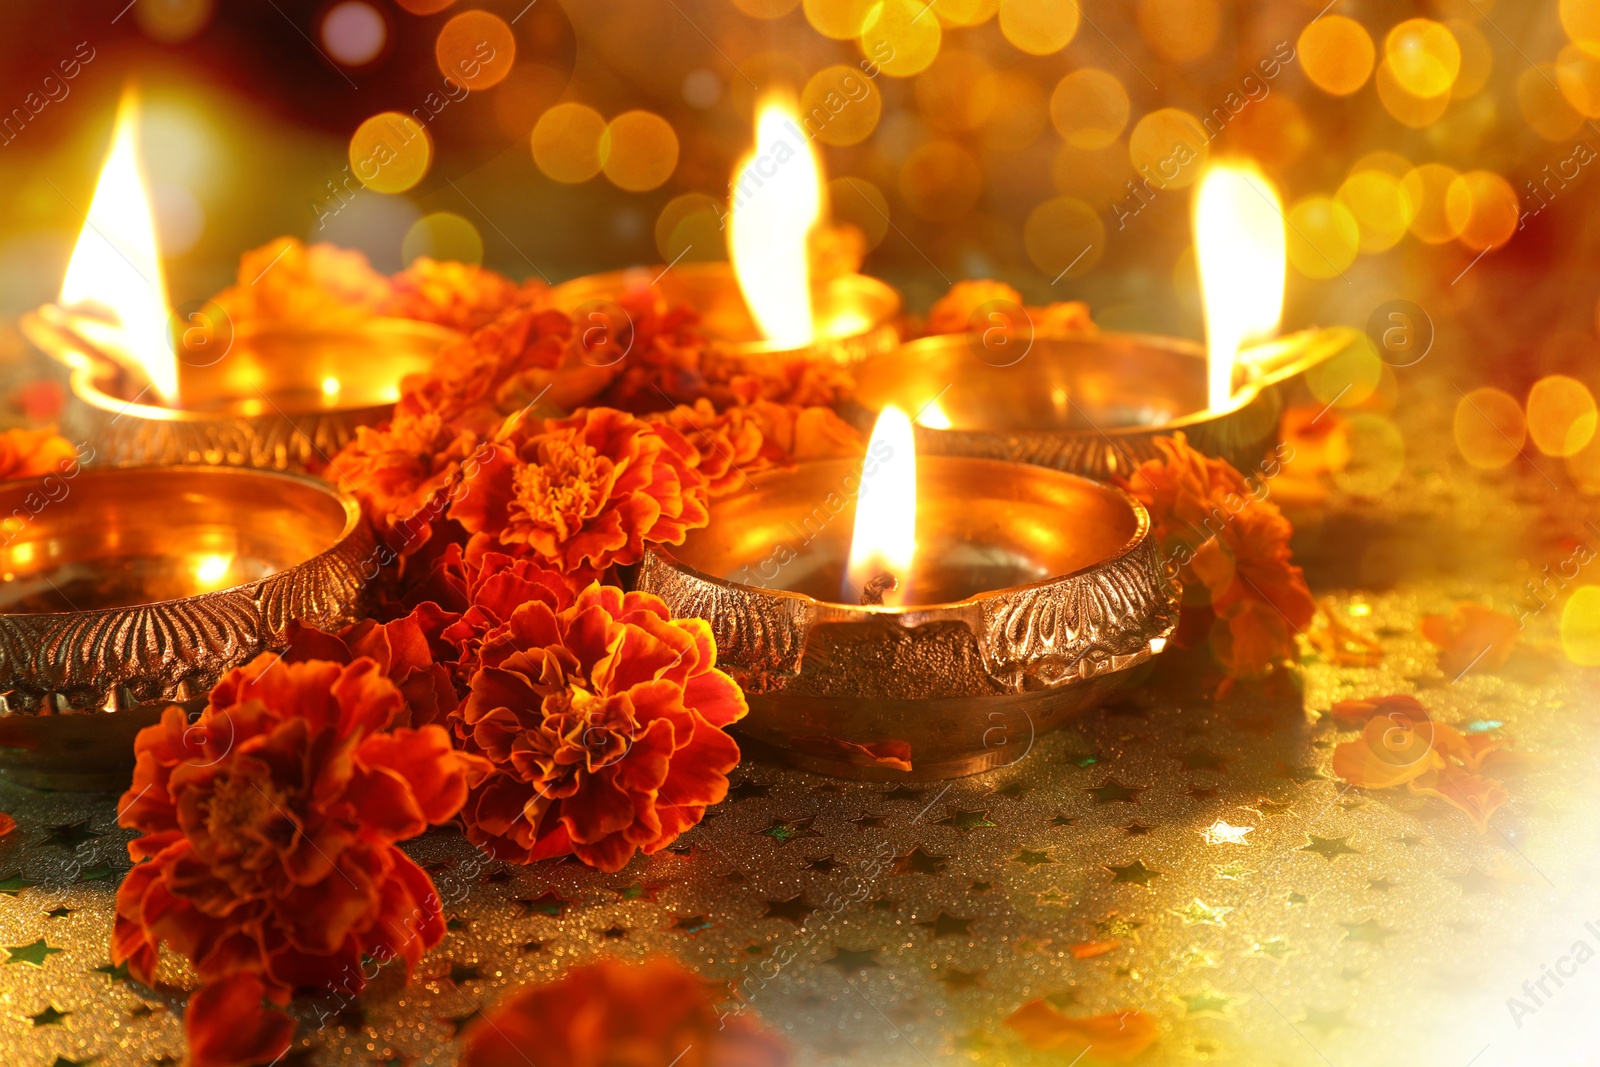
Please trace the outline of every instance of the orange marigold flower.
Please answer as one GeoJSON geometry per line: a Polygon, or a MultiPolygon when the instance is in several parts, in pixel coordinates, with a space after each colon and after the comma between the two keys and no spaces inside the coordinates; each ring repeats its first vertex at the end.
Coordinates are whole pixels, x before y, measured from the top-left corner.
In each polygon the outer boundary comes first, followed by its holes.
{"type": "Polygon", "coordinates": [[[1043,1000],[1034,1000],[1025,1004],[1005,1020],[1005,1025],[1018,1034],[1030,1048],[1040,1051],[1058,1051],[1065,1055],[1082,1055],[1087,1049],[1097,1059],[1110,1062],[1120,1062],[1137,1056],[1156,1041],[1158,1034],[1154,1021],[1141,1011],[1130,1010],[1080,1018],[1063,1016],[1043,1000]]]}
{"type": "Polygon", "coordinates": [[[972,316],[985,304],[998,301],[1020,308],[1023,303],[1022,295],[1013,287],[995,280],[977,279],[956,282],[930,309],[924,329],[927,334],[955,334],[969,332],[972,316]]]}
{"type": "Polygon", "coordinates": [[[865,446],[858,431],[829,408],[779,404],[767,400],[731,407],[718,414],[709,400],[701,398],[692,405],[680,405],[669,411],[644,416],[647,421],[668,425],[677,430],[700,453],[699,472],[707,478],[710,496],[719,496],[743,487],[748,475],[760,470],[808,460],[862,456],[865,446]]]}
{"type": "Polygon", "coordinates": [[[258,973],[239,972],[210,981],[190,996],[184,1012],[184,1024],[189,1053],[184,1061],[190,1067],[237,1067],[241,1065],[274,1063],[286,1052],[292,1041],[294,1022],[286,1013],[268,1008],[265,1003],[287,1004],[286,990],[268,988],[258,973]]]}
{"type": "Polygon", "coordinates": [[[540,601],[517,606],[506,623],[485,636],[467,702],[451,717],[466,749],[493,760],[495,773],[475,789],[463,812],[468,837],[499,859],[527,862],[570,854],[603,871],[619,871],[639,850],[653,855],[701,820],[706,807],[724,799],[740,750],[723,729],[746,714],[746,701],[736,682],[715,667],[716,651],[709,624],[699,619],[673,619],[659,597],[594,584],[559,613],[540,601]]]}
{"type": "Polygon", "coordinates": [[[1449,616],[1430,615],[1422,617],[1420,629],[1424,637],[1438,649],[1437,660],[1440,671],[1453,678],[1458,677],[1470,669],[1495,669],[1507,662],[1520,636],[1521,624],[1516,617],[1464,601],[1456,606],[1449,616]]]}
{"type": "Polygon", "coordinates": [[[449,514],[469,532],[502,545],[522,545],[544,564],[567,575],[596,576],[612,566],[638,563],[647,542],[681,544],[687,531],[707,524],[706,480],[695,468],[700,457],[678,431],[610,408],[590,408],[563,419],[524,420],[494,444],[477,477],[466,480],[449,514]]]}
{"type": "Polygon", "coordinates": [[[369,618],[352,624],[335,635],[295,621],[290,623],[284,662],[320,660],[349,665],[362,656],[374,660],[383,676],[394,683],[404,699],[406,713],[396,718],[395,726],[443,725],[449,713],[459,705],[459,697],[448,664],[455,659],[457,646],[450,640],[448,628],[457,621],[457,616],[432,603],[423,603],[403,617],[383,624],[369,618]]]}
{"type": "Polygon", "coordinates": [[[478,439],[468,430],[452,428],[439,413],[397,410],[391,421],[378,427],[362,427],[322,474],[356,496],[376,530],[403,556],[412,554],[426,542],[434,522],[446,513],[447,497],[467,461],[481,448],[478,439]]]}
{"type": "Polygon", "coordinates": [[[504,999],[466,1033],[462,1067],[527,1067],[528,1050],[536,1050],[540,1067],[582,1067],[671,1064],[681,1067],[784,1067],[790,1060],[788,1048],[778,1036],[739,1014],[720,1015],[707,982],[671,959],[659,958],[635,966],[607,959],[572,969],[555,982],[523,988],[504,999]]]}
{"type": "Polygon", "coordinates": [[[808,252],[812,285],[823,285],[835,279],[858,272],[868,250],[865,233],[853,224],[835,224],[818,225],[809,233],[808,252]]]}
{"type": "MultiPolygon", "coordinates": [[[[119,824],[142,832],[127,845],[135,865],[119,887],[111,951],[141,982],[152,983],[161,944],[187,957],[205,983],[254,974],[268,996],[281,1002],[304,986],[352,994],[363,988],[362,956],[405,960],[406,973],[445,933],[441,902],[428,876],[395,845],[455,816],[487,762],[454,749],[445,728],[389,729],[405,700],[373,660],[287,663],[268,652],[221,678],[195,724],[176,705],[136,737],[134,780],[120,802],[119,824]]],[[[235,1006],[261,1001],[253,990],[229,985],[214,991],[214,1000],[235,1006]]],[[[224,1047],[231,1040],[225,1032],[205,1031],[224,1047]]]]}
{"type": "Polygon", "coordinates": [[[53,428],[34,430],[23,428],[14,428],[0,433],[0,481],[27,479],[71,471],[78,462],[76,449],[71,442],[57,434],[53,428]]]}
{"type": "Polygon", "coordinates": [[[1293,564],[1289,544],[1293,529],[1274,504],[1225,461],[1205,456],[1188,445],[1182,433],[1155,439],[1162,456],[1143,463],[1121,484],[1148,508],[1160,542],[1178,564],[1187,592],[1203,587],[1209,595],[1209,605],[1223,625],[1216,634],[1216,651],[1231,677],[1256,676],[1293,654],[1293,635],[1309,627],[1316,607],[1300,567],[1293,564]]]}
{"type": "Polygon", "coordinates": [[[537,561],[492,551],[478,551],[481,545],[471,545],[466,553],[462,553],[460,566],[452,577],[459,581],[459,594],[467,605],[442,632],[441,639],[456,651],[452,668],[464,689],[478,668],[478,656],[485,636],[509,621],[516,608],[526,603],[539,602],[555,612],[565,610],[573,601],[574,595],[565,576],[540,566],[537,561]]]}
{"type": "Polygon", "coordinates": [[[1094,331],[1096,327],[1092,320],[1088,304],[1080,301],[1052,302],[1042,307],[1030,307],[1025,309],[1032,321],[1032,328],[1035,333],[1048,336],[1094,331]]]}
{"type": "Polygon", "coordinates": [[[419,257],[405,269],[390,278],[390,294],[380,310],[383,314],[431,323],[470,333],[487,325],[515,304],[539,305],[543,303],[550,288],[543,282],[532,278],[521,286],[493,270],[462,262],[419,257]]]}
{"type": "Polygon", "coordinates": [[[363,253],[324,243],[307,246],[296,238],[284,236],[241,255],[236,284],[214,297],[236,325],[249,321],[275,321],[307,326],[352,323],[375,314],[390,299],[390,281],[373,269],[363,253]]]}

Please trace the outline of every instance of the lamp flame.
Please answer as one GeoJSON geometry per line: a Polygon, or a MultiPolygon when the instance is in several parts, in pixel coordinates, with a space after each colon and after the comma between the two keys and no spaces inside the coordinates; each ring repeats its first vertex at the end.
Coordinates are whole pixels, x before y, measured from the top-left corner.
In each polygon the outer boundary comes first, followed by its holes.
{"type": "Polygon", "coordinates": [[[822,214],[823,199],[821,166],[788,101],[770,96],[759,105],[754,148],[735,171],[729,225],[729,249],[734,271],[754,321],[766,340],[787,349],[810,344],[815,335],[810,280],[808,236],[822,214]]]}
{"type": "Polygon", "coordinates": [[[884,593],[883,604],[896,607],[907,603],[911,568],[916,548],[916,504],[917,496],[914,433],[909,417],[893,405],[884,408],[874,425],[862,474],[846,578],[846,600],[853,600],[870,581],[886,573],[894,577],[898,586],[884,593]]]}
{"type": "Polygon", "coordinates": [[[90,325],[106,319],[114,329],[85,329],[97,342],[105,338],[107,352],[145,375],[161,398],[170,405],[178,400],[178,365],[167,336],[167,301],[152,211],[138,151],[138,95],[131,86],[124,91],[117,112],[111,145],[60,290],[60,304],[71,310],[85,313],[90,325]]]}
{"type": "Polygon", "coordinates": [[[1249,344],[1269,339],[1278,329],[1282,314],[1286,266],[1286,233],[1281,201],[1272,185],[1253,165],[1216,165],[1203,178],[1195,200],[1194,235],[1206,329],[1208,355],[1208,399],[1211,410],[1224,410],[1232,396],[1234,371],[1240,350],[1249,344]]]}

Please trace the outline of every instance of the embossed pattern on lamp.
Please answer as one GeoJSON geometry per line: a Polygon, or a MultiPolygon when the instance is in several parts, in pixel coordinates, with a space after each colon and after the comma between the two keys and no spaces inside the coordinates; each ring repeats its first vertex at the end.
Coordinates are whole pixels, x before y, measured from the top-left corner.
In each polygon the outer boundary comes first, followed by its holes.
{"type": "Polygon", "coordinates": [[[920,456],[914,474],[896,471],[912,453],[908,424],[904,440],[886,443],[877,433],[864,463],[833,459],[750,476],[746,489],[713,502],[711,523],[671,551],[653,545],[640,569],[638,587],[664,598],[676,614],[707,618],[717,639],[718,663],[743,685],[752,711],[737,727],[745,743],[812,771],[868,779],[939,779],[1005,766],[1026,756],[1035,737],[1102,699],[1134,668],[1162,650],[1177,620],[1178,588],[1160,558],[1148,515],[1134,499],[1113,487],[1060,471],[971,457],[920,456]],[[863,536],[861,501],[902,494],[913,486],[915,553],[880,552],[879,563],[852,569],[850,544],[863,536]],[[900,568],[864,598],[888,589],[905,594],[902,602],[862,602],[879,565],[900,568]]]}

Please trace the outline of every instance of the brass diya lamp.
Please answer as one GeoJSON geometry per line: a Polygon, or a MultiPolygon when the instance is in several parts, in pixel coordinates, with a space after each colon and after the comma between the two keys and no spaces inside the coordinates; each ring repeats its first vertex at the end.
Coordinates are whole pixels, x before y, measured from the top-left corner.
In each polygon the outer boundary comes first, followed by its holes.
{"type": "Polygon", "coordinates": [[[55,475],[0,485],[0,709],[0,772],[25,784],[47,788],[118,788],[132,767],[132,736],[172,702],[200,701],[222,673],[266,650],[283,647],[290,620],[333,629],[362,617],[377,547],[354,499],[310,476],[224,467],[72,467],[55,475]]]}
{"type": "Polygon", "coordinates": [[[731,261],[678,263],[608,272],[574,279],[556,286],[552,295],[557,308],[582,317],[585,309],[608,312],[625,293],[647,288],[659,304],[686,304],[699,311],[703,328],[722,354],[769,362],[786,357],[809,356],[849,365],[893,349],[899,342],[900,295],[892,286],[858,272],[815,281],[811,276],[809,245],[813,230],[824,213],[824,182],[817,157],[790,104],[770,97],[759,107],[753,151],[739,166],[730,185],[731,205],[725,219],[731,261]]]}
{"type": "Polygon", "coordinates": [[[1273,188],[1251,168],[1222,166],[1209,171],[1196,198],[1195,233],[1209,344],[1171,338],[1111,332],[1035,335],[1023,308],[985,306],[982,331],[926,337],[874,358],[854,370],[858,422],[890,403],[917,413],[918,448],[926,453],[988,457],[1056,468],[1100,478],[1129,474],[1133,466],[1158,455],[1155,439],[1181,431],[1191,445],[1249,474],[1278,441],[1279,419],[1286,404],[1311,396],[1305,380],[1333,358],[1365,343],[1362,332],[1347,328],[1312,329],[1261,343],[1278,329],[1285,279],[1285,237],[1282,211],[1273,188]]]}
{"type": "Polygon", "coordinates": [[[984,458],[915,455],[909,418],[891,407],[880,418],[865,460],[820,461],[751,475],[745,489],[713,501],[711,523],[671,550],[653,545],[640,568],[638,587],[663,598],[676,615],[708,619],[717,642],[718,664],[744,686],[751,712],[735,728],[749,748],[819,773],[875,780],[950,778],[1007,765],[1025,757],[1035,738],[1097,703],[1164,647],[1178,617],[1179,588],[1161,559],[1148,514],[1136,500],[1114,487],[1068,473],[984,458]]]}
{"type": "Polygon", "coordinates": [[[22,317],[22,330],[36,346],[71,369],[70,391],[88,413],[91,442],[99,459],[117,463],[223,464],[280,469],[318,468],[349,441],[356,428],[388,417],[404,376],[427,368],[433,354],[457,333],[429,324],[380,317],[345,326],[312,326],[292,322],[233,325],[214,304],[171,326],[154,225],[138,161],[136,117],[132,95],[124,96],[112,144],[64,280],[60,302],[22,317]]]}

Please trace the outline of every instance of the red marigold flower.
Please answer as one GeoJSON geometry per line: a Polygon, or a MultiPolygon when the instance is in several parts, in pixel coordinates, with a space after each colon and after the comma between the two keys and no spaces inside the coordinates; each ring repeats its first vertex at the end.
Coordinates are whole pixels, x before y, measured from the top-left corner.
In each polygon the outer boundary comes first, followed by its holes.
{"type": "Polygon", "coordinates": [[[537,561],[492,551],[478,552],[479,544],[463,555],[460,571],[463,596],[468,604],[441,634],[441,639],[456,651],[454,666],[457,679],[465,686],[477,670],[479,651],[485,636],[508,621],[516,608],[523,604],[537,602],[556,612],[564,610],[573,602],[574,595],[565,577],[540,565],[537,561]]]}
{"type": "Polygon", "coordinates": [[[1209,607],[1225,625],[1213,633],[1219,659],[1232,677],[1257,676],[1293,653],[1293,635],[1310,626],[1316,607],[1300,567],[1293,565],[1289,544],[1293,529],[1275,505],[1224,460],[1208,457],[1187,445],[1183,434],[1155,439],[1163,456],[1143,463],[1121,484],[1148,508],[1161,545],[1180,566],[1180,576],[1189,591],[1203,587],[1209,594],[1209,607]]]}
{"type": "Polygon", "coordinates": [[[524,862],[571,854],[599,870],[619,871],[639,849],[649,855],[668,845],[726,796],[728,772],[739,762],[739,749],[723,729],[746,714],[746,701],[736,682],[715,667],[716,649],[709,625],[701,619],[673,619],[659,597],[595,584],[559,613],[541,601],[522,604],[503,625],[485,635],[467,702],[451,717],[467,750],[490,758],[496,771],[475,789],[463,812],[468,837],[501,859],[524,862]]]}
{"type": "Polygon", "coordinates": [[[718,414],[709,400],[701,399],[690,405],[680,405],[669,411],[645,416],[647,421],[668,425],[679,431],[700,454],[698,468],[708,481],[708,491],[713,498],[743,487],[750,473],[799,461],[862,455],[865,446],[858,432],[829,408],[779,404],[767,401],[731,407],[718,414]]]}
{"type": "Polygon", "coordinates": [[[403,707],[403,696],[371,659],[359,658],[347,665],[320,661],[289,663],[268,652],[222,677],[194,725],[177,706],[136,736],[134,781],[121,800],[118,824],[143,832],[127,846],[136,864],[119,887],[111,955],[144,983],[153,981],[161,943],[188,958],[204,982],[255,973],[269,996],[280,1000],[298,987],[353,993],[363,987],[362,956],[405,960],[406,972],[445,934],[442,906],[431,880],[396,844],[455,816],[487,762],[452,748],[448,733],[438,725],[388,730],[403,707]]]}
{"type": "Polygon", "coordinates": [[[602,1064],[650,1065],[675,1063],[682,1067],[784,1067],[790,1060],[789,1050],[780,1037],[739,1013],[720,1017],[707,982],[670,959],[658,958],[636,966],[606,959],[573,969],[554,982],[522,989],[503,1000],[467,1032],[462,1067],[527,1067],[527,1050],[536,1048],[540,1067],[592,1067],[602,1064]]]}
{"type": "Polygon", "coordinates": [[[77,463],[77,450],[67,439],[57,434],[54,428],[35,430],[18,427],[0,433],[0,481],[28,479],[69,472],[77,463]]]}
{"type": "Polygon", "coordinates": [[[485,326],[515,304],[540,305],[546,298],[549,286],[534,278],[521,285],[490,269],[462,262],[419,257],[405,269],[390,278],[391,294],[381,309],[383,314],[442,325],[468,334],[485,326]]]}
{"type": "Polygon", "coordinates": [[[294,1022],[286,1013],[266,1008],[268,998],[281,1004],[288,1000],[282,990],[269,990],[257,973],[241,972],[210,981],[190,996],[183,1015],[189,1054],[185,1061],[188,1067],[236,1067],[240,1065],[274,1063],[288,1050],[292,1039],[294,1022]]]}
{"type": "Polygon", "coordinates": [[[364,254],[325,243],[306,246],[296,238],[284,236],[241,255],[236,284],[215,296],[214,302],[222,307],[236,326],[247,321],[275,321],[307,326],[347,323],[375,314],[390,297],[390,281],[372,268],[364,254]]]}
{"type": "Polygon", "coordinates": [[[593,577],[613,566],[634,564],[642,558],[645,542],[681,544],[687,531],[707,523],[705,478],[695,469],[699,456],[678,432],[611,408],[582,409],[571,417],[519,425],[498,442],[476,477],[465,481],[449,515],[471,533],[503,545],[521,545],[544,564],[569,576],[593,577]]]}
{"type": "Polygon", "coordinates": [[[415,554],[429,539],[437,521],[443,518],[448,507],[447,494],[480,444],[470,431],[450,427],[438,413],[397,410],[393,419],[382,426],[358,428],[355,438],[331,461],[324,475],[358,498],[374,527],[400,556],[415,554]]]}
{"type": "Polygon", "coordinates": [[[292,621],[283,658],[288,663],[320,660],[349,665],[362,656],[373,660],[382,674],[398,687],[407,710],[394,725],[444,724],[449,713],[459,705],[459,698],[449,665],[456,657],[457,646],[450,638],[448,628],[457,622],[457,616],[432,603],[423,603],[401,618],[383,624],[370,618],[350,625],[336,635],[292,621]]]}

